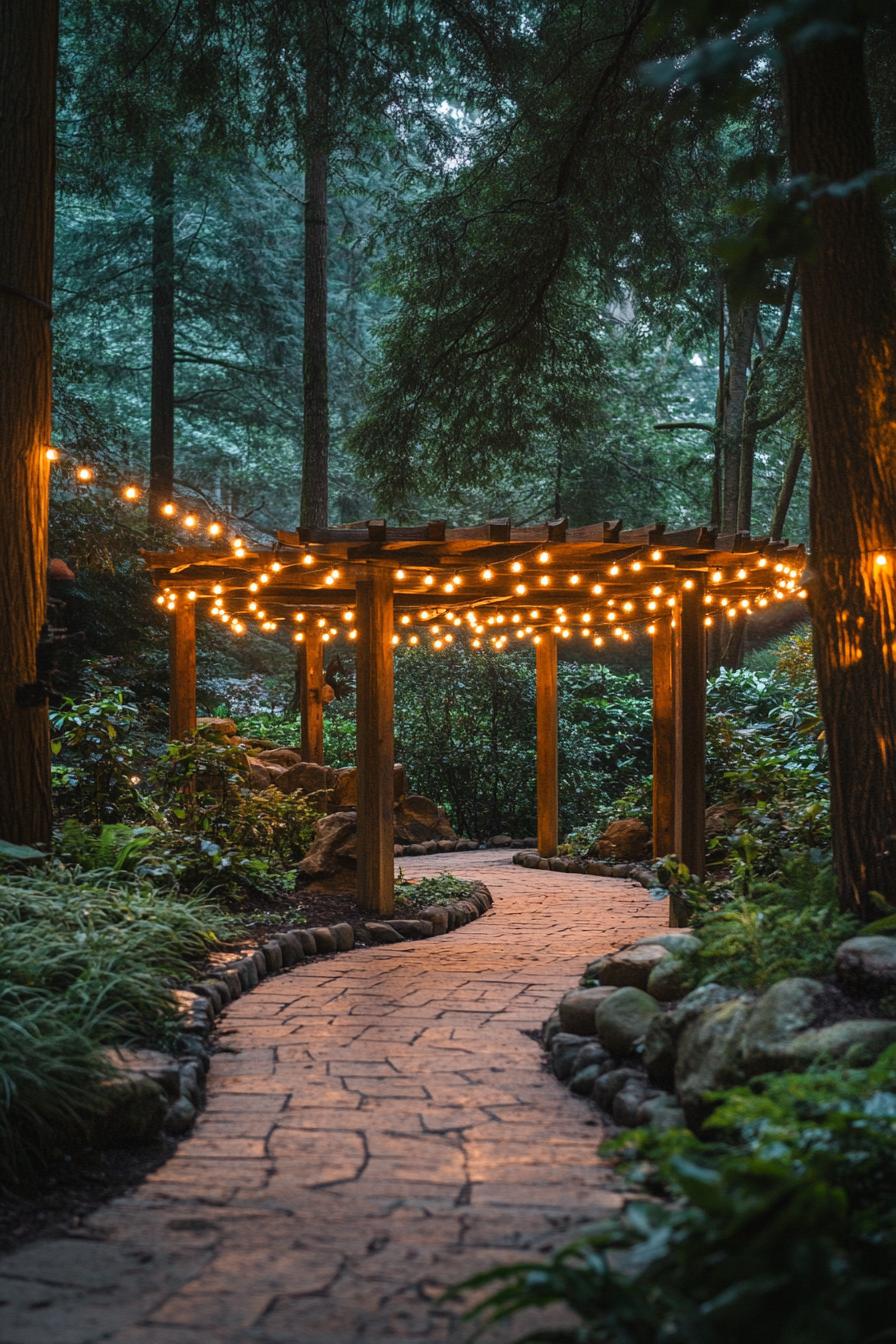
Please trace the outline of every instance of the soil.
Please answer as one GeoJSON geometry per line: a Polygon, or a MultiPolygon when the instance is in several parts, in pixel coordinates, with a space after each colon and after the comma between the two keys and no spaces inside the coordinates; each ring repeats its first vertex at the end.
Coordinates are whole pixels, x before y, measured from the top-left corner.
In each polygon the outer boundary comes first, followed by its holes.
{"type": "MultiPolygon", "coordinates": [[[[218,963],[268,939],[275,934],[294,928],[312,928],[346,922],[354,927],[356,946],[369,945],[371,941],[363,926],[367,920],[375,917],[360,908],[352,893],[327,891],[313,892],[300,890],[292,894],[270,899],[270,908],[242,913],[239,917],[247,936],[225,944],[226,956],[217,953],[213,960],[218,963]]],[[[394,918],[416,918],[419,912],[418,907],[406,900],[396,898],[394,918]]]]}
{"type": "Polygon", "coordinates": [[[154,1144],[131,1148],[89,1150],[68,1156],[42,1170],[33,1187],[24,1186],[14,1192],[0,1192],[0,1253],[9,1252],[37,1238],[76,1233],[88,1215],[102,1204],[131,1190],[172,1155],[177,1143],[173,1138],[160,1137],[154,1144]]]}

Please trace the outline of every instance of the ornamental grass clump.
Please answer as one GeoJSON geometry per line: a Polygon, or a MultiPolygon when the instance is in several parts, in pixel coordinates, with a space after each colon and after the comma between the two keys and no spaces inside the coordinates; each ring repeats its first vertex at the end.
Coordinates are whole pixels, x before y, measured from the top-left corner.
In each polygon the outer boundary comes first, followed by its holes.
{"type": "Polygon", "coordinates": [[[56,1154],[82,1141],[99,1101],[99,1085],[110,1071],[102,1049],[109,1045],[166,1044],[177,1031],[178,1009],[169,988],[187,979],[225,929],[220,912],[205,900],[160,892],[147,882],[109,870],[78,871],[50,863],[26,873],[0,873],[0,1184],[11,1184],[56,1154]]]}

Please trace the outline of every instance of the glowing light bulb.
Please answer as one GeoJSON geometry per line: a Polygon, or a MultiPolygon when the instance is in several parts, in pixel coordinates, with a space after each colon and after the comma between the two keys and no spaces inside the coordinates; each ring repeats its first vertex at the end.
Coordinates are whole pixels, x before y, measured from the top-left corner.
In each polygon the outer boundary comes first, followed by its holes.
{"type": "Polygon", "coordinates": [[[618,564],[613,564],[609,570],[609,574],[614,577],[618,576],[621,572],[618,564]]]}
{"type": "Polygon", "coordinates": [[[220,536],[223,530],[222,525],[217,522],[212,522],[207,529],[210,536],[215,537],[220,536]]]}
{"type": "Polygon", "coordinates": [[[550,554],[547,550],[543,550],[538,553],[537,558],[538,562],[542,564],[547,564],[550,560],[550,554]]]}
{"type": "Polygon", "coordinates": [[[403,614],[400,618],[400,622],[404,625],[409,625],[411,622],[411,617],[407,614],[403,614]]]}
{"type": "Polygon", "coordinates": [[[876,553],[874,562],[877,567],[885,567],[887,564],[887,558],[885,554],[881,553],[876,553]]]}
{"type": "Polygon", "coordinates": [[[650,559],[655,562],[660,562],[663,558],[663,553],[661,549],[655,547],[650,554],[650,559]]]}
{"type": "Polygon", "coordinates": [[[693,590],[695,586],[694,579],[685,579],[683,586],[685,590],[693,590]]]}
{"type": "Polygon", "coordinates": [[[94,473],[92,469],[86,466],[82,466],[76,469],[76,477],[79,482],[86,483],[92,481],[94,473]]]}
{"type": "Polygon", "coordinates": [[[515,585],[514,590],[515,594],[522,596],[527,592],[527,586],[523,583],[519,583],[515,585]]]}
{"type": "Polygon", "coordinates": [[[347,610],[342,613],[342,618],[344,622],[349,623],[354,620],[354,614],[351,610],[347,610]]]}
{"type": "Polygon", "coordinates": [[[122,492],[124,498],[129,501],[134,501],[138,499],[140,495],[140,489],[135,485],[127,485],[122,492]]]}
{"type": "Polygon", "coordinates": [[[52,463],[58,461],[60,457],[60,454],[58,449],[50,445],[45,451],[45,457],[47,461],[52,463]]]}
{"type": "Polygon", "coordinates": [[[550,582],[550,576],[546,574],[539,575],[539,584],[544,587],[548,586],[550,582]]]}
{"type": "Polygon", "coordinates": [[[568,582],[572,586],[578,586],[581,581],[581,577],[578,573],[574,573],[569,576],[568,582]]]}
{"type": "Polygon", "coordinates": [[[443,591],[449,594],[453,593],[455,590],[455,584],[451,581],[447,581],[443,586],[443,591]]]}
{"type": "Polygon", "coordinates": [[[535,620],[539,619],[540,615],[540,609],[531,609],[529,613],[530,619],[535,620]]]}
{"type": "Polygon", "coordinates": [[[262,585],[268,584],[270,581],[270,575],[264,572],[259,575],[259,580],[262,585]]]}
{"type": "Polygon", "coordinates": [[[482,579],[487,582],[492,580],[494,576],[494,573],[492,569],[488,567],[486,567],[481,574],[482,579]]]}
{"type": "Polygon", "coordinates": [[[655,635],[656,631],[655,625],[651,624],[646,627],[646,633],[650,636],[655,635]]]}
{"type": "Polygon", "coordinates": [[[189,590],[186,594],[188,601],[195,602],[198,596],[197,592],[194,590],[189,590]]]}
{"type": "Polygon", "coordinates": [[[182,522],[183,526],[188,529],[196,528],[198,520],[194,514],[189,513],[184,516],[182,522]]]}
{"type": "Polygon", "coordinates": [[[404,569],[400,568],[395,571],[395,578],[400,581],[406,579],[406,573],[404,569]]]}
{"type": "Polygon", "coordinates": [[[518,573],[522,572],[523,566],[520,561],[516,560],[511,564],[510,568],[512,573],[518,573]]]}
{"type": "Polygon", "coordinates": [[[282,564],[278,561],[273,561],[271,565],[271,570],[275,573],[281,572],[282,568],[282,564]]]}
{"type": "Polygon", "coordinates": [[[356,628],[351,628],[348,632],[348,640],[356,640],[358,636],[358,632],[356,628]]]}
{"type": "Polygon", "coordinates": [[[400,636],[397,634],[393,634],[391,637],[391,642],[393,646],[397,646],[400,642],[400,636]]]}
{"type": "Polygon", "coordinates": [[[155,599],[156,604],[160,606],[166,605],[165,604],[166,599],[163,595],[159,594],[155,599]]]}
{"type": "Polygon", "coordinates": [[[429,587],[433,586],[435,582],[434,576],[430,573],[427,573],[424,577],[424,584],[429,587]]]}
{"type": "Polygon", "coordinates": [[[704,617],[704,625],[708,628],[713,626],[714,622],[713,617],[709,615],[704,617]]]}
{"type": "Polygon", "coordinates": [[[298,611],[294,613],[294,620],[297,622],[304,622],[306,618],[304,612],[298,611]]]}
{"type": "Polygon", "coordinates": [[[259,586],[257,582],[253,581],[248,585],[250,591],[254,593],[259,592],[259,586]]]}
{"type": "Polygon", "coordinates": [[[603,587],[600,583],[596,583],[591,586],[591,591],[593,595],[601,595],[604,591],[603,587]]]}
{"type": "Polygon", "coordinates": [[[723,577],[721,570],[717,570],[713,571],[711,575],[711,583],[717,584],[721,582],[723,577]]]}
{"type": "Polygon", "coordinates": [[[742,567],[737,570],[737,578],[740,580],[745,580],[747,577],[747,570],[742,567]]]}
{"type": "Polygon", "coordinates": [[[409,645],[416,646],[419,642],[419,638],[416,634],[412,634],[409,639],[409,645]]]}
{"type": "Polygon", "coordinates": [[[640,572],[643,566],[641,560],[635,560],[631,565],[631,570],[634,572],[640,572]]]}
{"type": "Polygon", "coordinates": [[[302,557],[302,563],[307,567],[311,567],[314,563],[314,559],[313,555],[308,552],[305,552],[302,557]]]}

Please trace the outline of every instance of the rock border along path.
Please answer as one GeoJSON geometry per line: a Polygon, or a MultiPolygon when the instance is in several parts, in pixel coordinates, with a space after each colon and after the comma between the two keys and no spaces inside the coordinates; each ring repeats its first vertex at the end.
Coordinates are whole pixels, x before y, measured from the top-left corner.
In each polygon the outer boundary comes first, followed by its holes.
{"type": "Polygon", "coordinates": [[[494,911],[443,938],[362,950],[302,966],[266,982],[226,1010],[209,1079],[208,1105],[191,1137],[135,1191],[92,1215],[75,1235],[35,1242],[0,1260],[0,1339],[6,1344],[383,1344],[454,1344],[470,1334],[455,1308],[440,1301],[443,1288],[491,1265],[546,1251],[619,1201],[609,1170],[594,1157],[602,1132],[595,1116],[544,1070],[536,1032],[590,958],[658,929],[663,915],[641,887],[630,882],[514,867],[507,851],[478,851],[403,861],[409,877],[446,871],[486,882],[495,898],[494,911]]]}

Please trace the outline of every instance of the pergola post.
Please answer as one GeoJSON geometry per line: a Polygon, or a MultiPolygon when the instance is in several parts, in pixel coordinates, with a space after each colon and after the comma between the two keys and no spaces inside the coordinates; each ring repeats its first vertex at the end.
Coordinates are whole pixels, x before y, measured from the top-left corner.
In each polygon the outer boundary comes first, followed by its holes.
{"type": "Polygon", "coordinates": [[[301,753],[303,760],[319,764],[324,763],[323,718],[323,693],[324,675],[322,630],[315,626],[310,626],[305,632],[305,638],[299,646],[298,667],[298,697],[301,733],[301,753]]]}
{"type": "Polygon", "coordinates": [[[557,637],[550,631],[544,631],[536,648],[536,784],[538,849],[542,857],[556,856],[559,836],[558,735],[557,696],[557,637]]]}
{"type": "Polygon", "coordinates": [[[367,574],[356,583],[357,646],[357,901],[363,910],[382,915],[392,915],[394,908],[394,788],[393,585],[391,571],[368,566],[367,574]]]}
{"type": "Polygon", "coordinates": [[[169,630],[169,739],[174,740],[183,739],[192,735],[196,729],[196,609],[195,602],[189,600],[184,593],[180,593],[170,617],[169,630]]]}
{"type": "Polygon", "coordinates": [[[652,651],[652,751],[653,777],[653,858],[660,858],[675,851],[676,733],[673,668],[676,631],[669,616],[655,621],[652,651]]]}
{"type": "MultiPolygon", "coordinates": [[[[706,725],[706,674],[705,579],[702,574],[694,574],[686,581],[677,610],[678,618],[675,665],[676,736],[675,849],[678,857],[695,876],[702,877],[705,869],[705,747],[706,725]]],[[[683,922],[682,912],[672,908],[669,920],[674,924],[683,922]]]]}

